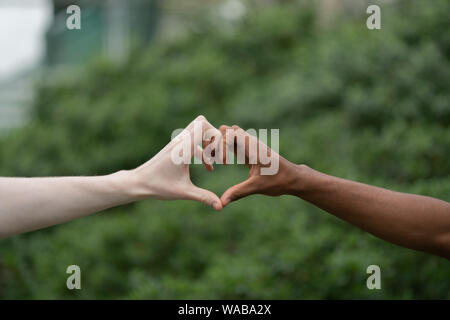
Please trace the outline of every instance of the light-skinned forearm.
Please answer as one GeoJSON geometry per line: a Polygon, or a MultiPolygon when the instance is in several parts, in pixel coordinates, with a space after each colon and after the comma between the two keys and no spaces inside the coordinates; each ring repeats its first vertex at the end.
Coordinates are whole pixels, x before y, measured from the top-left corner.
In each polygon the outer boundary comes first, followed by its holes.
{"type": "Polygon", "coordinates": [[[450,203],[433,198],[424,196],[402,193],[330,176],[314,170],[301,164],[297,171],[297,177],[293,193],[303,199],[346,221],[378,237],[399,245],[436,254],[450,259],[450,203]]]}
{"type": "Polygon", "coordinates": [[[136,181],[130,171],[123,171],[106,176],[86,177],[31,178],[0,178],[0,239],[19,233],[30,231],[65,222],[109,208],[134,201],[139,198],[139,192],[136,181]]]}
{"type": "MultiPolygon", "coordinates": [[[[202,143],[202,134],[199,139],[194,133],[194,129],[202,133],[208,130],[217,130],[208,122],[204,116],[199,116],[190,123],[181,134],[171,141],[157,154],[151,159],[137,168],[129,171],[122,171],[106,176],[84,177],[26,178],[0,178],[0,238],[38,229],[65,222],[116,206],[143,199],[178,200],[192,200],[201,202],[218,210],[222,209],[221,201],[215,194],[210,191],[195,186],[190,179],[188,163],[175,163],[172,158],[172,153],[176,154],[180,147],[190,146],[192,151],[202,143]]],[[[209,171],[213,170],[212,165],[204,165],[209,171]]]]}

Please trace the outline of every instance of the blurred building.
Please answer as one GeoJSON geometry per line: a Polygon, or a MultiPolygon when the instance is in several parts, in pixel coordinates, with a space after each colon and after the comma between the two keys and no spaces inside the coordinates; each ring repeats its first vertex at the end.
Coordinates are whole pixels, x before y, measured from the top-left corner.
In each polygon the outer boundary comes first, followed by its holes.
{"type": "MultiPolygon", "coordinates": [[[[93,58],[100,55],[119,63],[127,58],[130,51],[135,46],[146,45],[153,39],[159,15],[159,5],[158,0],[40,0],[40,5],[45,4],[51,16],[49,26],[43,39],[45,52],[41,62],[26,67],[5,78],[0,78],[0,132],[19,126],[26,122],[29,108],[32,102],[34,91],[34,85],[38,79],[51,80],[68,70],[79,69],[81,65],[93,58]],[[81,8],[81,30],[68,30],[66,23],[68,17],[67,8],[75,4],[81,8]]],[[[7,2],[0,2],[0,8],[12,8],[17,12],[26,12],[30,7],[38,5],[32,0],[4,0],[7,2]]],[[[13,28],[8,36],[14,41],[22,41],[21,36],[15,33],[13,28]]]]}
{"type": "Polygon", "coordinates": [[[33,94],[32,82],[29,74],[22,74],[6,80],[0,81],[0,133],[4,130],[20,126],[27,120],[27,107],[31,102],[33,94]]]}
{"type": "Polygon", "coordinates": [[[146,44],[152,39],[155,29],[158,16],[158,0],[152,0],[62,0],[53,0],[54,18],[46,36],[47,50],[45,62],[47,66],[70,65],[82,63],[97,55],[103,55],[120,62],[126,58],[132,46],[146,44]],[[78,5],[81,9],[81,30],[67,30],[66,21],[69,16],[66,11],[69,6],[74,4],[78,5]]]}
{"type": "Polygon", "coordinates": [[[9,129],[22,125],[27,119],[27,108],[32,101],[33,96],[36,71],[45,51],[44,42],[44,33],[50,21],[51,4],[50,0],[1,0],[0,5],[0,41],[1,45],[0,56],[0,134],[9,129]]]}

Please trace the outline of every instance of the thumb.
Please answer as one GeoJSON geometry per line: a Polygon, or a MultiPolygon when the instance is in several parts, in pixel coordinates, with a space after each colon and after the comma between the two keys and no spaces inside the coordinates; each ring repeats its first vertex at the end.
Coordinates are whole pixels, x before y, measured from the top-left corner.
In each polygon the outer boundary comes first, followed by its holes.
{"type": "Polygon", "coordinates": [[[255,193],[257,192],[257,190],[255,182],[252,177],[242,182],[231,187],[225,191],[221,197],[221,201],[223,208],[231,202],[255,193]]]}
{"type": "Polygon", "coordinates": [[[192,185],[192,186],[188,192],[189,199],[198,201],[203,203],[214,208],[215,210],[220,211],[222,208],[221,200],[219,199],[217,195],[210,191],[205,189],[200,188],[194,185],[192,185]]]}

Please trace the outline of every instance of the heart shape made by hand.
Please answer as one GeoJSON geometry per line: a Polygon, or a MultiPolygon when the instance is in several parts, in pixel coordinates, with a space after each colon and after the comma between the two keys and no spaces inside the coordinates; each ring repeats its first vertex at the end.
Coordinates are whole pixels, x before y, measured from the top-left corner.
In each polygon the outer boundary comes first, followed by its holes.
{"type": "Polygon", "coordinates": [[[262,194],[273,196],[292,193],[295,175],[293,171],[298,169],[296,165],[286,160],[255,137],[249,134],[237,126],[222,126],[218,129],[211,125],[204,116],[199,116],[178,135],[173,139],[156,155],[150,160],[141,166],[133,170],[138,180],[140,187],[139,195],[143,198],[152,198],[169,200],[182,199],[199,201],[211,206],[216,210],[220,210],[230,202],[252,194],[262,194]],[[195,186],[190,179],[189,167],[193,156],[205,165],[206,170],[213,171],[213,164],[231,164],[229,153],[234,152],[250,170],[248,179],[227,189],[220,198],[211,191],[195,186]],[[276,161],[277,172],[270,175],[264,174],[264,170],[273,165],[276,161]]]}

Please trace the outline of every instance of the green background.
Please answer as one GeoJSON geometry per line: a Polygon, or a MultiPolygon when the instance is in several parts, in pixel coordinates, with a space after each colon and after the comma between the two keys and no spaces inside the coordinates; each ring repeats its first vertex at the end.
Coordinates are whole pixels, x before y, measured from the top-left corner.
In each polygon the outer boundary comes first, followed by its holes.
{"type": "MultiPolygon", "coordinates": [[[[31,123],[2,137],[0,141],[0,176],[21,176],[99,175],[136,167],[151,157],[167,143],[173,130],[184,127],[198,115],[203,113],[214,126],[237,124],[244,128],[280,128],[280,153],[292,162],[306,164],[325,173],[401,191],[424,194],[450,201],[450,32],[450,1],[396,1],[382,8],[382,29],[371,31],[365,27],[366,13],[344,15],[330,27],[319,26],[314,6],[290,1],[251,8],[243,19],[226,28],[219,27],[207,19],[196,19],[195,28],[176,39],[156,42],[144,50],[135,50],[124,65],[116,65],[100,58],[94,60],[74,79],[52,83],[42,82],[33,105],[31,123]]],[[[45,299],[49,298],[86,299],[124,298],[143,299],[245,298],[250,299],[305,299],[450,298],[450,264],[442,258],[398,247],[370,235],[296,198],[252,196],[230,205],[219,213],[199,203],[184,201],[142,201],[47,229],[0,240],[0,298],[45,299]],[[65,269],[74,263],[82,269],[82,290],[67,290],[65,269]],[[381,266],[382,290],[367,290],[366,267],[373,264],[381,266]]],[[[248,175],[244,166],[217,166],[213,173],[205,172],[201,165],[192,165],[191,172],[194,183],[219,194],[248,175]]]]}

